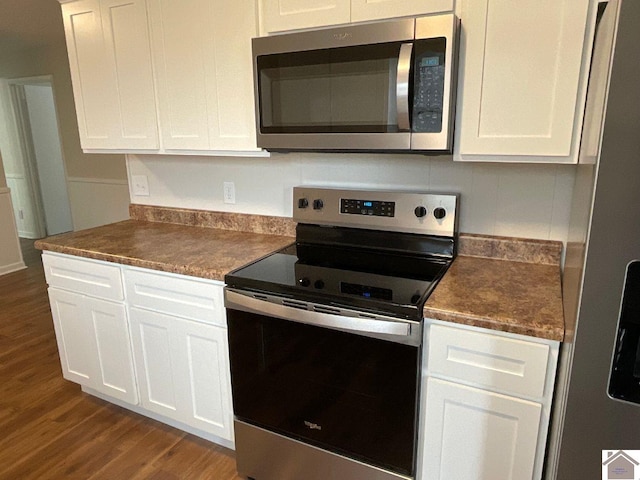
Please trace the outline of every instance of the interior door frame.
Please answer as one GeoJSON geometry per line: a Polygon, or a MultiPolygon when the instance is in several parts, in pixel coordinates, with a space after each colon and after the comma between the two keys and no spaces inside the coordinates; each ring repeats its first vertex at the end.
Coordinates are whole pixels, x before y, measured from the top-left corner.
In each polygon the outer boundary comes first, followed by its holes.
{"type": "MultiPolygon", "coordinates": [[[[64,178],[67,189],[67,201],[72,214],[68,190],[68,177],[60,127],[60,122],[56,100],[56,93],[52,75],[42,75],[40,76],[6,79],[11,99],[11,105],[18,135],[17,143],[20,147],[22,162],[32,203],[38,237],[43,237],[47,235],[45,211],[41,191],[41,186],[32,137],[30,120],[28,114],[24,86],[31,85],[49,86],[52,90],[56,120],[56,128],[60,145],[60,151],[64,178]]],[[[73,214],[72,216],[72,228],[73,226],[73,214]]]]}

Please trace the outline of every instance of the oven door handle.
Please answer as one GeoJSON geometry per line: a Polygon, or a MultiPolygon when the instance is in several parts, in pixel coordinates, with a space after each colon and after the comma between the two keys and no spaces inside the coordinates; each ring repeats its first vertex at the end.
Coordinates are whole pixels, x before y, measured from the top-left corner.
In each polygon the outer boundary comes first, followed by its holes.
{"type": "Polygon", "coordinates": [[[364,334],[378,334],[402,337],[411,337],[411,326],[403,321],[383,320],[358,317],[350,317],[295,308],[258,299],[225,289],[225,304],[227,308],[234,309],[256,314],[272,316],[287,320],[306,324],[364,334]]]}

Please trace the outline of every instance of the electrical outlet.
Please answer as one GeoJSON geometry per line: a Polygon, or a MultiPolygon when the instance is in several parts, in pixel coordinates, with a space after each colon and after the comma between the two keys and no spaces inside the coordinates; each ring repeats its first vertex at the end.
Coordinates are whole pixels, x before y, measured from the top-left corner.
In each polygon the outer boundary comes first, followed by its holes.
{"type": "Polygon", "coordinates": [[[231,204],[236,204],[235,191],[235,186],[234,182],[223,182],[223,195],[224,203],[231,204]]]}
{"type": "Polygon", "coordinates": [[[131,179],[133,194],[137,196],[149,196],[150,194],[149,190],[148,179],[146,175],[132,175],[131,179]]]}

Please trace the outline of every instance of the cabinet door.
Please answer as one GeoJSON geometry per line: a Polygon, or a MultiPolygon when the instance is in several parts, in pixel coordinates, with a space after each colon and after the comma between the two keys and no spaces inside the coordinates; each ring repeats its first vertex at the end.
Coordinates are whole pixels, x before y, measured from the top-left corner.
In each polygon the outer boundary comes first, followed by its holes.
{"type": "Polygon", "coordinates": [[[214,326],[175,318],[175,333],[173,337],[177,354],[177,367],[180,372],[180,391],[185,395],[180,397],[183,401],[183,422],[228,440],[233,440],[232,425],[233,421],[229,367],[228,344],[226,329],[214,326]]]}
{"type": "Polygon", "coordinates": [[[147,409],[228,440],[233,440],[232,423],[233,418],[231,400],[227,339],[225,329],[137,308],[130,308],[132,337],[142,405],[147,409]]]}
{"type": "Polygon", "coordinates": [[[149,4],[152,29],[152,40],[156,69],[162,142],[166,151],[233,151],[256,150],[252,73],[251,38],[257,35],[255,0],[246,0],[239,2],[224,2],[220,0],[151,0],[149,4]]]}
{"type": "Polygon", "coordinates": [[[331,25],[345,24],[351,22],[351,0],[262,0],[263,29],[266,33],[331,25]]]}
{"type": "Polygon", "coordinates": [[[172,323],[174,319],[171,317],[135,308],[129,308],[132,342],[142,406],[147,409],[174,419],[181,420],[178,397],[180,393],[177,386],[180,381],[176,363],[176,353],[172,346],[172,323]]]}
{"type": "Polygon", "coordinates": [[[97,384],[97,377],[99,369],[96,353],[97,349],[92,322],[86,318],[85,297],[79,294],[53,288],[49,288],[49,297],[63,375],[65,379],[88,387],[95,388],[97,384]]]}
{"type": "Polygon", "coordinates": [[[49,296],[63,374],[64,378],[96,390],[110,396],[132,404],[138,404],[138,397],[134,373],[128,324],[124,305],[94,298],[49,287],[49,296]]]}
{"type": "Polygon", "coordinates": [[[518,480],[531,479],[533,475],[541,411],[540,404],[431,378],[427,379],[426,409],[423,428],[424,444],[422,455],[421,480],[496,480],[518,480]]]}
{"type": "Polygon", "coordinates": [[[113,76],[117,97],[117,108],[118,118],[114,119],[119,127],[116,133],[116,139],[120,149],[148,149],[155,150],[159,148],[154,88],[151,61],[151,50],[145,0],[100,0],[103,29],[108,65],[113,76]]]}
{"type": "Polygon", "coordinates": [[[571,156],[579,100],[578,96],[589,5],[589,0],[524,0],[516,2],[505,0],[463,0],[461,10],[461,41],[458,115],[456,128],[457,136],[457,152],[461,155],[483,155],[565,157],[571,156]]]}
{"type": "Polygon", "coordinates": [[[351,21],[356,22],[406,16],[414,16],[442,12],[453,12],[454,0],[351,0],[351,21]]]}
{"type": "Polygon", "coordinates": [[[90,297],[85,297],[86,321],[91,324],[90,330],[94,337],[95,348],[94,353],[97,357],[97,365],[98,369],[94,385],[95,389],[110,396],[134,405],[138,403],[138,397],[135,378],[129,328],[125,308],[123,304],[114,303],[90,297]]]}
{"type": "Polygon", "coordinates": [[[64,4],[62,6],[65,31],[81,145],[83,149],[108,149],[117,147],[116,134],[118,126],[117,97],[113,75],[107,60],[107,50],[103,34],[99,0],[83,0],[64,4]]]}
{"type": "Polygon", "coordinates": [[[158,149],[158,141],[155,102],[145,0],[82,0],[62,5],[71,73],[82,149],[158,149]]]}

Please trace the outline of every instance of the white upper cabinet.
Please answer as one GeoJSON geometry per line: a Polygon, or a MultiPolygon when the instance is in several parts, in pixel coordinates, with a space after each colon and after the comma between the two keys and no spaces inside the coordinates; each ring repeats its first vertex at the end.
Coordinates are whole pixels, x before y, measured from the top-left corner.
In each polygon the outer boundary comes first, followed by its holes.
{"type": "Polygon", "coordinates": [[[103,151],[235,155],[263,155],[263,151],[256,147],[252,73],[251,38],[257,36],[257,14],[255,0],[228,2],[217,0],[81,0],[63,2],[63,12],[82,149],[86,151],[103,151]]]}
{"type": "Polygon", "coordinates": [[[262,0],[262,33],[269,33],[334,25],[406,16],[413,16],[440,12],[453,11],[454,0],[287,0],[262,0]]]}
{"type": "Polygon", "coordinates": [[[590,5],[588,0],[523,0],[516,2],[505,0],[462,0],[458,14],[461,18],[460,63],[456,131],[455,160],[464,160],[576,162],[590,52],[589,44],[584,40],[588,38],[590,5]]]}
{"type": "Polygon", "coordinates": [[[224,2],[220,0],[149,0],[154,61],[156,66],[161,132],[164,150],[225,151],[260,151],[256,148],[252,74],[251,38],[257,35],[256,14],[254,1],[224,2]]]}
{"type": "Polygon", "coordinates": [[[349,23],[351,16],[351,0],[262,0],[262,20],[265,33],[342,24],[349,23]]]}
{"type": "Polygon", "coordinates": [[[81,144],[83,149],[109,150],[114,149],[155,150],[159,148],[149,39],[145,4],[144,0],[81,0],[62,4],[62,7],[81,144]]]}
{"type": "Polygon", "coordinates": [[[356,22],[406,16],[412,16],[430,13],[453,11],[454,0],[351,0],[351,21],[356,22]]]}

